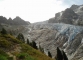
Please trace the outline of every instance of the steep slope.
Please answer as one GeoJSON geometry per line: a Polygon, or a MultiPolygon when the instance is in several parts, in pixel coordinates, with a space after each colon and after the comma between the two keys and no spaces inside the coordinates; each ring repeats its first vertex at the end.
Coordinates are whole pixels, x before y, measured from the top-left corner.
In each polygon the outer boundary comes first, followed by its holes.
{"type": "Polygon", "coordinates": [[[83,12],[82,9],[83,5],[73,5],[69,8],[68,8],[64,11],[57,13],[54,18],[52,18],[45,22],[41,22],[37,23],[39,22],[30,25],[26,27],[27,29],[26,33],[24,33],[26,40],[28,36],[29,41],[33,41],[34,40],[36,42],[38,47],[41,46],[43,48],[45,53],[47,54],[48,51],[50,51],[52,55],[53,59],[56,55],[56,47],[60,47],[61,49],[65,51],[69,59],[70,60],[83,60],[83,50],[82,52],[83,48],[82,49],[83,45],[83,28],[82,24],[83,24],[82,22],[83,20],[82,16],[83,18],[83,14],[80,14],[83,12]]]}
{"type": "Polygon", "coordinates": [[[24,43],[20,40],[19,40],[12,36],[7,34],[8,35],[2,35],[0,32],[0,59],[3,60],[5,59],[6,60],[10,59],[11,60],[15,60],[20,59],[21,60],[21,59],[25,60],[23,59],[28,60],[53,60],[47,56],[39,51],[37,50],[36,50],[30,46],[24,43]],[[4,59],[3,58],[4,56],[4,59]]]}

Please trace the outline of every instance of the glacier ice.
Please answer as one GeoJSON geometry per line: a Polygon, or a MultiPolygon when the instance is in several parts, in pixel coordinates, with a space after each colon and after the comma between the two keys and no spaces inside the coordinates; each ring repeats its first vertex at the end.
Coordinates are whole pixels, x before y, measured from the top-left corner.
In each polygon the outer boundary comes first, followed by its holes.
{"type": "Polygon", "coordinates": [[[83,30],[83,27],[81,26],[77,26],[68,24],[60,23],[46,23],[44,24],[39,24],[33,25],[35,26],[32,28],[37,29],[41,28],[39,29],[44,28],[53,29],[58,31],[55,38],[57,38],[60,34],[65,35],[68,37],[68,42],[69,42],[74,39],[75,36],[83,30]]]}

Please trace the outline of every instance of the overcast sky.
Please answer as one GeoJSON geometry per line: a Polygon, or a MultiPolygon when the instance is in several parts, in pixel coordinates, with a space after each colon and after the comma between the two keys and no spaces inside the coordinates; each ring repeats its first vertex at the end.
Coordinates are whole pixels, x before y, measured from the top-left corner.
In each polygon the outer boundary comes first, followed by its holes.
{"type": "Polygon", "coordinates": [[[54,17],[55,15],[55,13],[59,12],[69,7],[73,4],[81,5],[83,2],[83,0],[0,0],[0,15],[4,16],[8,18],[11,17],[12,18],[16,18],[14,17],[18,16],[27,21],[30,21],[31,23],[36,22],[48,20],[50,18],[54,17]]]}

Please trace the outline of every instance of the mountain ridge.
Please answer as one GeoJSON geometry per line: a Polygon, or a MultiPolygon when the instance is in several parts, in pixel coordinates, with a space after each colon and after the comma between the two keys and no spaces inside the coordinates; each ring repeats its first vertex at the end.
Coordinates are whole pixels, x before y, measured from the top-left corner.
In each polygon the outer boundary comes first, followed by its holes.
{"type": "Polygon", "coordinates": [[[27,22],[22,19],[18,16],[17,17],[13,19],[11,18],[7,19],[6,17],[0,16],[0,23],[2,24],[3,22],[3,24],[16,25],[29,25],[31,23],[29,21],[27,22]]]}
{"type": "Polygon", "coordinates": [[[49,19],[48,23],[63,23],[75,25],[82,25],[83,23],[82,24],[83,19],[82,21],[83,13],[83,9],[82,11],[83,5],[73,5],[69,8],[68,8],[64,11],[57,13],[56,13],[54,18],[49,19]]]}

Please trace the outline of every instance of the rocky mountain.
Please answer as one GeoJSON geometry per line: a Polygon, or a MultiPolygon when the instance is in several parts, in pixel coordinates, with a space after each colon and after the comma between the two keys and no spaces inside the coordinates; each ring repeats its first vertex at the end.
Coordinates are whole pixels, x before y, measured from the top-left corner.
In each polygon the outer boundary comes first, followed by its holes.
{"type": "Polygon", "coordinates": [[[66,9],[66,10],[55,14],[55,17],[48,20],[50,21],[47,22],[52,23],[63,23],[75,25],[83,25],[83,17],[82,19],[83,15],[83,5],[78,5],[80,6],[76,5],[72,5],[71,7],[66,9]]]}
{"type": "Polygon", "coordinates": [[[29,25],[30,23],[31,22],[27,22],[22,19],[21,18],[17,16],[17,17],[13,19],[11,18],[7,19],[6,17],[0,16],[0,23],[2,24],[15,25],[29,25]]]}
{"type": "Polygon", "coordinates": [[[27,22],[22,19],[21,18],[17,16],[17,17],[13,19],[13,23],[14,22],[18,25],[27,25],[31,23],[29,22],[27,22]]]}
{"type": "Polygon", "coordinates": [[[56,47],[58,47],[66,52],[67,55],[69,60],[83,60],[83,28],[82,24],[83,26],[82,20],[83,22],[82,16],[83,18],[83,14],[82,14],[83,12],[82,7],[83,9],[83,5],[78,5],[80,6],[76,5],[72,5],[71,7],[66,9],[66,10],[55,14],[55,17],[48,20],[44,22],[35,23],[31,24],[28,26],[26,26],[26,30],[24,34],[24,35],[27,40],[28,37],[29,41],[33,41],[34,40],[37,44],[38,48],[39,46],[39,45],[43,48],[45,53],[47,54],[48,51],[50,51],[52,55],[53,59],[56,55],[56,47]]]}
{"type": "Polygon", "coordinates": [[[6,29],[8,33],[15,35],[19,34],[17,33],[22,33],[25,29],[26,31],[25,26],[26,26],[30,24],[30,22],[29,21],[25,21],[19,17],[17,15],[17,17],[13,19],[11,18],[7,19],[6,17],[0,16],[0,32],[2,28],[5,28],[6,29]]]}

